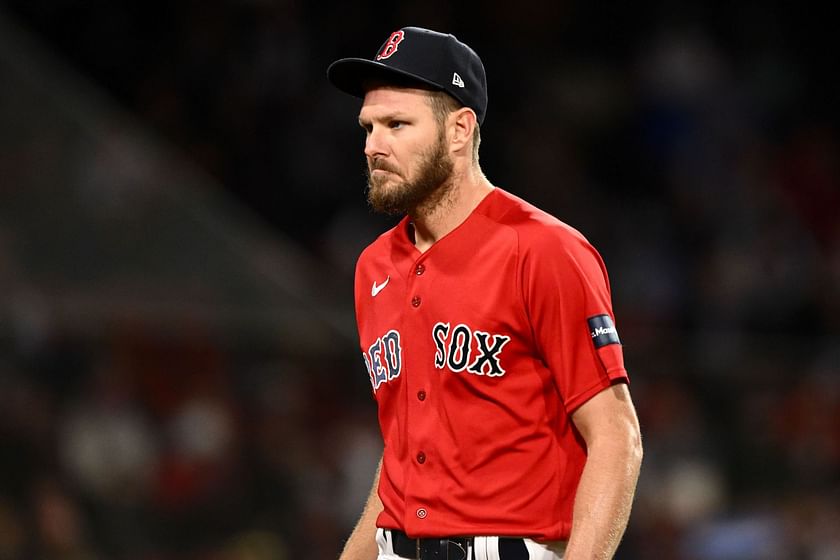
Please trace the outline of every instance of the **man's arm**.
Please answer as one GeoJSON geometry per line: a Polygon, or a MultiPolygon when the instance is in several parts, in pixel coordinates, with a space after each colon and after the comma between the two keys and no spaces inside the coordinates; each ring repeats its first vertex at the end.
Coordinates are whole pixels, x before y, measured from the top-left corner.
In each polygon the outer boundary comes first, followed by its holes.
{"type": "Polygon", "coordinates": [[[376,560],[378,556],[378,549],[376,541],[376,520],[383,507],[378,492],[379,480],[382,463],[381,459],[375,475],[373,485],[362,514],[346,544],[339,560],[376,560]]]}
{"type": "Polygon", "coordinates": [[[642,447],[639,425],[627,386],[623,383],[614,385],[598,394],[578,408],[571,418],[587,445],[587,459],[577,491],[574,507],[572,532],[566,551],[565,560],[607,560],[612,558],[627,526],[642,459],[642,447]]]}

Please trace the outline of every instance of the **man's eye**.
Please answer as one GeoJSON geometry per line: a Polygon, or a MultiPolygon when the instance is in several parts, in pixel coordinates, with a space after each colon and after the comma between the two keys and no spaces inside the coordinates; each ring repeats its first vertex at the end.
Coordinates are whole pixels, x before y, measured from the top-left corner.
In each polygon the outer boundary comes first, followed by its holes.
{"type": "Polygon", "coordinates": [[[390,128],[394,129],[398,129],[402,128],[405,123],[401,121],[391,121],[389,124],[390,128]]]}

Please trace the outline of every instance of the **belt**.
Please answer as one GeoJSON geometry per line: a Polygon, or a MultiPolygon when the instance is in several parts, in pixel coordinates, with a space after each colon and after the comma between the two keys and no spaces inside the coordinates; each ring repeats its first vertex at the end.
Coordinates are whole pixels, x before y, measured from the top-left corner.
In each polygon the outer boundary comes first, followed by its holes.
{"type": "MultiPolygon", "coordinates": [[[[474,546],[474,537],[451,537],[411,539],[404,532],[397,530],[389,530],[391,537],[394,553],[404,558],[419,560],[468,560],[468,550],[474,546]]],[[[498,542],[499,560],[529,560],[529,554],[523,538],[499,537],[498,542]]]]}

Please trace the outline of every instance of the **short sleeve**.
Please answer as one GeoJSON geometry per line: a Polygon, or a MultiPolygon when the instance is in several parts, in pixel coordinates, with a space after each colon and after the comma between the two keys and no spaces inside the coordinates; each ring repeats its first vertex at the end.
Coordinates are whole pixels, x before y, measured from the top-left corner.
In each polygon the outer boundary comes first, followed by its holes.
{"type": "Polygon", "coordinates": [[[629,382],[611,303],[608,275],[602,259],[595,249],[574,229],[559,226],[552,227],[522,249],[522,284],[523,296],[538,352],[552,373],[567,412],[571,413],[590,398],[615,382],[629,382]]]}

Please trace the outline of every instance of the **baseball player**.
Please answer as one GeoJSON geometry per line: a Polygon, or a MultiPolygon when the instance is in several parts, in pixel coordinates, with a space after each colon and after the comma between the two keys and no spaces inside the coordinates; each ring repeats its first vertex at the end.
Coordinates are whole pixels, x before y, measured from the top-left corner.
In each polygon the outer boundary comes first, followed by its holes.
{"type": "Polygon", "coordinates": [[[363,99],[358,121],[365,133],[369,204],[376,210],[405,217],[365,249],[357,262],[355,300],[360,345],[377,405],[384,450],[367,505],[342,554],[342,560],[448,559],[452,560],[611,559],[627,524],[641,460],[640,434],[614,320],[606,271],[600,256],[578,231],[488,181],[478,163],[479,130],[488,107],[485,69],[476,52],[453,36],[410,26],[391,33],[372,59],[348,58],[333,62],[327,77],[339,89],[363,99]]]}

